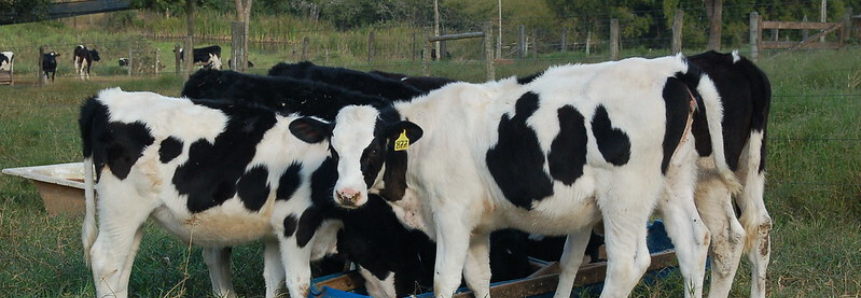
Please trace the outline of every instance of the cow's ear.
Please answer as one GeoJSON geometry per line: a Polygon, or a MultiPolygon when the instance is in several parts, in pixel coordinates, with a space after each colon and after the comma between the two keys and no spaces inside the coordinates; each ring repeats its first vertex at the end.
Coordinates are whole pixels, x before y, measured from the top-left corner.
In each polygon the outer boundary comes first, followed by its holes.
{"type": "Polygon", "coordinates": [[[297,119],[290,123],[289,128],[292,134],[302,141],[312,144],[318,143],[330,137],[331,136],[332,128],[330,124],[310,117],[303,117],[298,119],[297,119]]]}
{"type": "Polygon", "coordinates": [[[409,146],[414,143],[421,138],[423,134],[423,130],[417,125],[409,121],[401,121],[394,124],[389,127],[387,133],[387,137],[390,141],[395,142],[396,151],[402,151],[398,148],[404,148],[403,143],[398,143],[398,141],[408,141],[409,146]]]}

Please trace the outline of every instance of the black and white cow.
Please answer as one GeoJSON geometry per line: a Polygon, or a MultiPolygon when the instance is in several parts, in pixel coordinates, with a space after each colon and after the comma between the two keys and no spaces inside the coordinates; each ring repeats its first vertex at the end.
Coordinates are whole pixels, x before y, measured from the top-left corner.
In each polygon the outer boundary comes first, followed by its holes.
{"type": "Polygon", "coordinates": [[[50,78],[53,83],[55,76],[57,68],[57,63],[56,58],[61,55],[57,53],[52,51],[47,53],[43,53],[42,62],[42,67],[44,79],[47,80],[50,73],[50,78]]]}
{"type": "Polygon", "coordinates": [[[765,178],[766,129],[771,97],[771,86],[766,74],[754,64],[737,53],[725,54],[710,51],[689,57],[689,61],[699,67],[714,81],[721,99],[720,108],[725,116],[722,120],[725,162],[736,175],[743,187],[740,194],[732,200],[733,186],[727,184],[716,175],[710,133],[707,128],[709,121],[700,115],[695,115],[693,129],[697,151],[700,157],[696,201],[702,217],[712,234],[711,249],[712,271],[710,297],[727,297],[742,254],[748,252],[751,263],[751,297],[764,298],[765,294],[766,271],[770,256],[770,233],[772,221],[766,209],[763,198],[765,178]],[[733,201],[742,214],[737,219],[733,201]]]}
{"type": "Polygon", "coordinates": [[[478,298],[489,296],[488,234],[496,229],[513,228],[539,234],[568,235],[556,297],[568,297],[593,226],[603,220],[608,261],[608,272],[602,297],[626,297],[645,271],[650,261],[645,239],[647,219],[656,207],[662,214],[675,246],[685,280],[686,296],[700,297],[710,236],[694,207],[695,147],[688,139],[694,97],[706,108],[719,176],[733,186],[738,184],[723,158],[718,94],[710,80],[680,56],[651,59],[634,58],[597,64],[560,66],[520,81],[513,78],[482,84],[453,83],[409,102],[395,103],[393,108],[354,106],[343,108],[332,124],[305,117],[291,123],[291,131],[300,139],[314,144],[330,137],[332,154],[338,158],[338,177],[333,196],[340,205],[354,208],[365,204],[369,193],[382,193],[394,208],[410,216],[404,221],[432,236],[438,245],[433,289],[437,297],[451,297],[462,276],[478,298]]]}
{"type": "Polygon", "coordinates": [[[384,77],[400,81],[419,89],[428,92],[440,88],[450,83],[456,82],[456,80],[442,77],[434,77],[412,76],[396,73],[387,72],[376,70],[374,70],[369,72],[384,77]]]}
{"type": "Polygon", "coordinates": [[[427,92],[397,81],[360,71],[337,67],[318,66],[307,61],[294,64],[282,63],[277,64],[270,69],[268,73],[269,76],[283,76],[292,78],[309,80],[336,85],[344,88],[365,94],[383,97],[392,100],[407,100],[426,93],[427,92]]]}
{"type": "Polygon", "coordinates": [[[129,66],[129,58],[118,58],[118,66],[122,68],[128,68],[129,66]]]}
{"type": "Polygon", "coordinates": [[[98,51],[94,49],[89,49],[83,45],[79,45],[74,49],[73,56],[75,68],[76,73],[79,73],[82,80],[89,79],[90,68],[91,68],[93,62],[100,61],[100,56],[98,51]]]}
{"type": "MultiPolygon", "coordinates": [[[[309,261],[332,251],[335,245],[336,234],[342,225],[333,214],[343,209],[335,206],[331,193],[335,170],[326,144],[309,145],[292,137],[287,124],[296,117],[248,100],[196,100],[168,98],[152,93],[106,89],[84,104],[80,120],[87,173],[87,215],[85,219],[83,238],[86,256],[90,257],[99,297],[110,294],[125,298],[133,257],[140,239],[139,229],[149,216],[186,242],[210,248],[207,263],[225,263],[222,248],[261,238],[267,239],[265,278],[267,282],[267,297],[275,297],[278,283],[286,275],[288,289],[292,297],[305,297],[308,293],[310,273],[309,261]],[[92,176],[93,164],[98,175],[98,184],[101,233],[97,235],[94,217],[95,206],[92,176]]],[[[350,96],[369,98],[356,93],[320,91],[314,88],[337,89],[331,86],[281,78],[260,77],[267,80],[291,80],[291,90],[278,89],[279,94],[291,97],[281,99],[297,103],[289,106],[298,114],[333,118],[339,106],[359,102],[369,104],[372,100],[349,100],[350,96]]],[[[218,295],[232,296],[229,271],[211,270],[213,281],[225,281],[212,284],[218,295]]],[[[242,94],[245,88],[232,89],[242,94]]]]}
{"type": "MultiPolygon", "coordinates": [[[[359,271],[366,280],[365,286],[374,297],[401,297],[415,294],[431,285],[435,245],[421,231],[409,230],[402,226],[390,207],[378,198],[378,202],[350,212],[326,212],[323,216],[342,220],[345,226],[338,234],[338,252],[359,266],[359,271]]],[[[182,96],[193,99],[202,98],[219,98],[245,103],[254,102],[287,113],[299,110],[305,113],[315,113],[326,119],[333,119],[338,107],[352,103],[378,101],[376,97],[360,98],[339,88],[316,88],[310,93],[290,87],[300,84],[317,85],[321,82],[298,81],[287,77],[265,77],[229,71],[201,70],[191,76],[183,88],[182,96]],[[303,106],[315,102],[324,100],[336,101],[334,105],[313,109],[303,106]]],[[[524,277],[529,274],[528,259],[525,251],[505,242],[506,246],[495,250],[495,278],[524,277]],[[518,264],[502,268],[505,263],[518,264]]],[[[205,250],[204,254],[225,255],[220,263],[209,263],[211,272],[223,272],[217,268],[229,268],[229,254],[205,250]]],[[[229,281],[219,281],[217,276],[212,276],[213,284],[230,284],[229,281]]],[[[329,178],[331,186],[336,181],[334,176],[329,178]]],[[[334,68],[330,71],[340,71],[344,69],[334,68]]],[[[325,194],[331,194],[329,189],[325,194]]],[[[364,79],[377,79],[373,77],[364,79]]]]}
{"type": "Polygon", "coordinates": [[[14,70],[14,53],[10,51],[3,51],[1,52],[0,53],[0,70],[13,72],[14,70]]]}
{"type": "MultiPolygon", "coordinates": [[[[193,63],[196,65],[202,65],[204,69],[214,69],[218,70],[222,69],[221,54],[222,48],[218,45],[205,46],[207,47],[197,48],[193,49],[193,63]]],[[[184,49],[180,47],[180,61],[184,61],[184,49]]]]}

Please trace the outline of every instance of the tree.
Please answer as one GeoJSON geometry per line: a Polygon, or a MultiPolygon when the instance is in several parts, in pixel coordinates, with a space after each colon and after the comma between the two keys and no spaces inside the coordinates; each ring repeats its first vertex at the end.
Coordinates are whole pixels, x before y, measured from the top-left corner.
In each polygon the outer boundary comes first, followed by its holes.
{"type": "Polygon", "coordinates": [[[242,23],[243,37],[239,45],[234,45],[242,48],[241,57],[234,57],[232,60],[234,64],[232,67],[240,71],[244,71],[246,67],[248,59],[248,38],[250,21],[251,9],[253,0],[235,0],[236,11],[237,15],[237,22],[242,23]]]}
{"type": "Polygon", "coordinates": [[[722,14],[723,6],[723,0],[704,0],[707,17],[709,21],[709,26],[708,49],[711,50],[720,51],[721,49],[722,14]]]}
{"type": "Polygon", "coordinates": [[[0,12],[7,14],[12,18],[12,23],[18,23],[43,20],[48,16],[48,5],[51,0],[0,0],[0,12]]]}

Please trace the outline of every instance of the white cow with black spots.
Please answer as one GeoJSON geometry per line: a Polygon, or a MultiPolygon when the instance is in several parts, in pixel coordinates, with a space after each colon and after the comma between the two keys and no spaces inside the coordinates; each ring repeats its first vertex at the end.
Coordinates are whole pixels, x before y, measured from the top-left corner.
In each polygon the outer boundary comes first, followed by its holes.
{"type": "Polygon", "coordinates": [[[338,160],[338,180],[333,191],[339,205],[355,208],[365,203],[369,193],[382,193],[391,183],[391,176],[383,177],[394,157],[404,159],[405,196],[391,203],[403,222],[426,232],[438,242],[434,286],[436,297],[451,297],[463,276],[476,297],[489,297],[488,234],[497,229],[514,228],[538,234],[568,235],[556,298],[568,297],[593,226],[603,219],[609,264],[602,297],[627,297],[650,263],[645,224],[655,208],[662,213],[677,251],[685,281],[686,296],[701,297],[709,235],[693,204],[696,155],[690,133],[692,102],[698,96],[706,107],[718,176],[732,186],[738,183],[722,158],[721,111],[714,84],[681,56],[652,59],[632,58],[616,62],[552,67],[541,75],[522,80],[509,79],[481,84],[453,83],[410,102],[395,103],[393,108],[357,106],[343,108],[332,124],[305,117],[291,123],[295,136],[312,143],[328,138],[338,160]]]}

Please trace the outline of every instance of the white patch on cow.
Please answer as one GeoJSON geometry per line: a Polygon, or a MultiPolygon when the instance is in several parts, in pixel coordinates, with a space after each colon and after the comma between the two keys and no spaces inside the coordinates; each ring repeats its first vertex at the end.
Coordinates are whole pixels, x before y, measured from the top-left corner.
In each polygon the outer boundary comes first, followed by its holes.
{"type": "Polygon", "coordinates": [[[209,59],[207,63],[212,69],[221,70],[222,68],[222,63],[219,57],[213,53],[209,53],[209,59]]]}
{"type": "Polygon", "coordinates": [[[736,63],[741,60],[741,57],[739,53],[738,49],[736,49],[732,51],[733,63],[736,63]]]}
{"type": "Polygon", "coordinates": [[[338,192],[349,189],[360,191],[360,200],[355,204],[360,207],[367,199],[368,186],[365,185],[364,177],[359,164],[361,156],[367,146],[369,146],[374,139],[374,130],[376,121],[379,113],[375,108],[368,106],[349,106],[342,109],[335,120],[336,122],[351,123],[355,123],[358,125],[342,125],[335,127],[332,133],[331,144],[335,151],[339,153],[340,159],[337,168],[340,176],[334,188],[335,192],[338,192]]]}
{"type": "Polygon", "coordinates": [[[152,135],[156,138],[157,142],[171,136],[181,139],[186,145],[200,139],[205,139],[212,143],[219,134],[225,129],[227,122],[227,116],[220,111],[197,105],[187,99],[177,99],[165,97],[151,92],[126,92],[117,87],[99,91],[99,100],[112,108],[109,120],[124,123],[142,122],[147,125],[152,135]],[[183,129],[175,129],[179,126],[183,129]]]}
{"type": "Polygon", "coordinates": [[[389,272],[386,278],[382,280],[378,279],[375,275],[363,267],[359,266],[359,272],[365,281],[365,287],[369,296],[376,298],[393,298],[397,297],[394,282],[395,275],[393,272],[389,272]]]}

